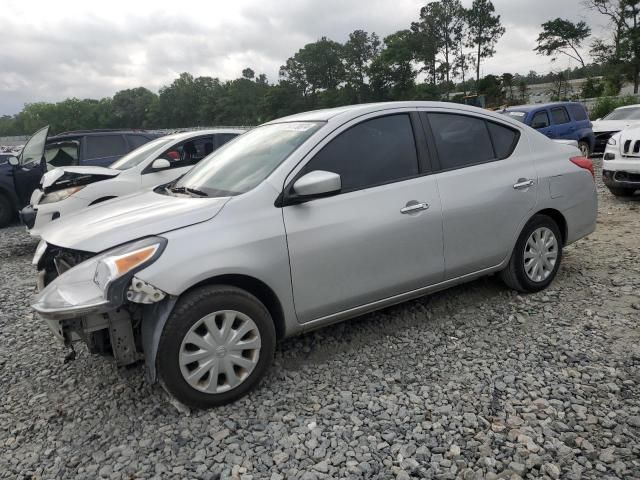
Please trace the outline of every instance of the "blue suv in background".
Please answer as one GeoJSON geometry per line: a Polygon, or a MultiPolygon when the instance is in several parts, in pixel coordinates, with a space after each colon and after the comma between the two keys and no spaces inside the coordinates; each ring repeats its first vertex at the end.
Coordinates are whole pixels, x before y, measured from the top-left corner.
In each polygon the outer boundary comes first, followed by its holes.
{"type": "Polygon", "coordinates": [[[25,145],[18,157],[10,156],[6,161],[0,162],[0,227],[5,226],[13,220],[20,209],[29,203],[32,192],[38,188],[42,175],[47,171],[56,167],[81,165],[86,166],[108,166],[125,154],[160,135],[142,130],[89,130],[66,132],[50,137],[48,125],[34,133],[25,145]]]}
{"type": "Polygon", "coordinates": [[[548,137],[554,139],[576,140],[582,154],[587,157],[594,151],[595,143],[595,138],[586,108],[583,104],[576,102],[552,102],[554,103],[523,105],[509,107],[501,112],[532,127],[548,137]]]}

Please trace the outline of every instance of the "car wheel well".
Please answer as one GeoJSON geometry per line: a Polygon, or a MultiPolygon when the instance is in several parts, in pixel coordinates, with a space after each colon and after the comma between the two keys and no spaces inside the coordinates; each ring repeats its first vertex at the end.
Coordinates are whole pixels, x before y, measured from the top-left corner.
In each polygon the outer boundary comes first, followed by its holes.
{"type": "Polygon", "coordinates": [[[117,198],[116,196],[105,196],[107,197],[102,197],[96,200],[92,201],[89,205],[90,206],[112,199],[117,198]]]}
{"type": "Polygon", "coordinates": [[[263,282],[251,276],[234,274],[227,274],[209,278],[194,285],[182,294],[204,285],[230,285],[244,290],[252,294],[262,302],[269,312],[274,322],[277,340],[283,338],[286,330],[283,309],[277,296],[270,287],[263,282]]]}
{"type": "Polygon", "coordinates": [[[565,246],[567,239],[568,233],[568,229],[566,220],[562,213],[557,210],[549,208],[537,212],[536,215],[545,215],[549,217],[557,224],[560,231],[562,238],[562,242],[565,246]]]}

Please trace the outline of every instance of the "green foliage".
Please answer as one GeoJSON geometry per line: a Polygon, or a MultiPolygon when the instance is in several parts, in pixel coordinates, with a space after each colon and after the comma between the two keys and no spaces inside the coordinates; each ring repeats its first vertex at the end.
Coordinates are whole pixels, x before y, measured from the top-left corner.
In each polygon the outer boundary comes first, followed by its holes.
{"type": "Polygon", "coordinates": [[[537,41],[538,45],[534,50],[539,54],[547,56],[554,56],[554,61],[556,55],[562,54],[578,61],[584,68],[585,62],[578,49],[581,48],[582,42],[590,35],[591,31],[590,27],[583,21],[576,23],[561,18],[557,18],[542,24],[542,31],[539,35],[537,41]]]}
{"type": "Polygon", "coordinates": [[[590,117],[596,119],[602,118],[615,109],[624,106],[636,104],[640,102],[640,98],[633,96],[626,96],[624,97],[602,97],[597,100],[590,113],[590,117]]]}
{"type": "Polygon", "coordinates": [[[500,15],[495,14],[495,8],[491,0],[473,0],[472,6],[466,13],[469,35],[468,46],[475,49],[476,61],[476,81],[480,81],[480,67],[483,59],[492,57],[495,53],[495,45],[505,32],[505,28],[501,25],[500,15]]]}

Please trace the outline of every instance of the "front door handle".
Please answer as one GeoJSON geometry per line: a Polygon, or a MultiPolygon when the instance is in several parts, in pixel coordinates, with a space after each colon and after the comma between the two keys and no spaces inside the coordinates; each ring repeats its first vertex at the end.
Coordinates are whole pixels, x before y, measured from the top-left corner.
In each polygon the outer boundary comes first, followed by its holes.
{"type": "Polygon", "coordinates": [[[531,179],[520,178],[513,186],[514,189],[519,190],[528,188],[534,185],[535,181],[531,179]]]}
{"type": "Polygon", "coordinates": [[[426,202],[419,203],[415,201],[409,201],[406,206],[400,210],[400,213],[405,214],[417,213],[418,212],[423,210],[427,210],[429,208],[429,204],[425,203],[426,202]]]}

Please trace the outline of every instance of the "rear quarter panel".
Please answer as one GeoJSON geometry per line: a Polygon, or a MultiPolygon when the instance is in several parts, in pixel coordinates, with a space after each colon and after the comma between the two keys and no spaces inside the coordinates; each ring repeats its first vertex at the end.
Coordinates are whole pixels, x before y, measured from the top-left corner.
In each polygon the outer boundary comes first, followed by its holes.
{"type": "Polygon", "coordinates": [[[555,143],[534,131],[529,133],[529,139],[532,151],[536,152],[536,164],[539,184],[537,210],[554,209],[563,214],[567,224],[567,235],[565,244],[571,243],[594,231],[597,217],[597,194],[594,180],[590,172],[576,165],[570,161],[571,157],[580,156],[579,150],[572,146],[555,143]]]}

